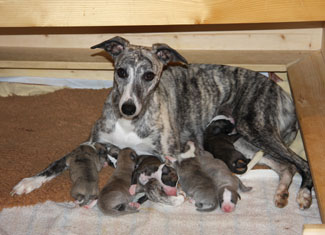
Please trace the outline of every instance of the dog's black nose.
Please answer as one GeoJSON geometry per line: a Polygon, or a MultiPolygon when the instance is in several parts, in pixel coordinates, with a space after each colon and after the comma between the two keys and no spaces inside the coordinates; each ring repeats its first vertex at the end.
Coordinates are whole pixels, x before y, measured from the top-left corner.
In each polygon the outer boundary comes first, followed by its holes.
{"type": "Polygon", "coordinates": [[[121,109],[123,113],[124,114],[129,116],[133,115],[136,111],[136,107],[132,100],[129,100],[127,101],[123,104],[121,109]]]}

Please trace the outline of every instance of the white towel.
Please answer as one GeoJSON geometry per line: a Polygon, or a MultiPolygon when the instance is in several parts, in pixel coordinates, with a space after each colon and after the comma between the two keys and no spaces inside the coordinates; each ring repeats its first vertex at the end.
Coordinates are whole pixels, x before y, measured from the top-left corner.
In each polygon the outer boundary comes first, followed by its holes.
{"type": "Polygon", "coordinates": [[[282,234],[291,235],[302,234],[303,224],[321,224],[317,202],[313,192],[313,203],[311,208],[303,211],[298,209],[295,199],[302,178],[298,175],[295,176],[290,190],[289,204],[283,209],[276,208],[273,203],[273,198],[278,182],[278,177],[272,170],[253,170],[241,177],[245,185],[254,187],[251,192],[241,193],[242,200],[238,201],[236,210],[231,213],[223,213],[219,207],[216,211],[205,213],[197,212],[194,206],[187,201],[179,207],[166,206],[153,203],[147,201],[141,208],[141,212],[116,218],[104,216],[96,206],[92,209],[75,208],[73,202],[57,203],[51,201],[33,206],[5,209],[0,212],[0,235],[16,235],[25,234],[29,235],[46,234],[56,235],[61,234],[110,234],[114,235],[125,234],[143,235],[147,234],[160,235],[166,235],[179,234],[183,235],[196,234],[204,235],[219,234],[253,235],[257,234],[270,235],[282,234]]]}

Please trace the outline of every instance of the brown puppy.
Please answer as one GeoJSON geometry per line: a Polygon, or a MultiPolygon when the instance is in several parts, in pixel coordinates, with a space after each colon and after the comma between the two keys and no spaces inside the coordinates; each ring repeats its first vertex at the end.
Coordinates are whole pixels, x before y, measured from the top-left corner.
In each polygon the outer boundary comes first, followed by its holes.
{"type": "Polygon", "coordinates": [[[98,173],[101,169],[105,160],[106,156],[102,151],[104,147],[100,144],[95,144],[95,146],[89,145],[81,145],[69,154],[67,158],[67,164],[70,169],[70,177],[73,183],[71,190],[71,196],[76,199],[76,203],[82,206],[87,205],[91,201],[97,199],[99,194],[98,183],[98,173]]]}
{"type": "Polygon", "coordinates": [[[217,197],[215,189],[215,185],[212,179],[205,173],[200,164],[199,160],[196,156],[194,143],[192,141],[188,141],[187,144],[189,148],[186,152],[179,155],[177,160],[167,156],[165,158],[172,162],[172,163],[175,168],[179,178],[179,182],[183,191],[190,197],[195,201],[195,205],[197,210],[202,212],[207,211],[211,211],[217,208],[217,197]]]}
{"type": "Polygon", "coordinates": [[[137,156],[135,152],[129,148],[125,148],[120,151],[118,155],[117,164],[116,168],[107,183],[102,190],[99,195],[98,206],[103,213],[107,215],[114,216],[118,216],[130,213],[138,212],[138,204],[132,203],[132,197],[129,192],[130,184],[131,186],[132,173],[135,167],[135,160],[137,156]]]}

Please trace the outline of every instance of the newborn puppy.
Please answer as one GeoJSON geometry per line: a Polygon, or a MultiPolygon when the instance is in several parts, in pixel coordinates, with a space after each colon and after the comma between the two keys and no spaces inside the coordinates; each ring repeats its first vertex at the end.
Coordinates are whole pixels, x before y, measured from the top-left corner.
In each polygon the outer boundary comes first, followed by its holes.
{"type": "MultiPolygon", "coordinates": [[[[130,187],[130,191],[131,195],[138,193],[144,192],[145,196],[140,198],[137,202],[142,203],[148,199],[154,202],[158,202],[171,205],[180,204],[181,198],[172,197],[177,195],[177,190],[176,186],[178,178],[175,169],[164,165],[157,157],[148,155],[140,155],[137,160],[137,165],[136,169],[133,173],[132,186],[130,187]]],[[[183,198],[182,203],[184,200],[184,196],[183,198]]]]}
{"type": "Polygon", "coordinates": [[[161,164],[162,164],[161,160],[157,157],[150,155],[139,155],[136,160],[136,166],[132,176],[132,184],[136,184],[140,175],[140,174],[145,173],[146,175],[150,175],[156,172],[161,164]]]}
{"type": "Polygon", "coordinates": [[[190,147],[188,151],[179,155],[177,160],[170,157],[165,157],[170,160],[171,160],[175,168],[179,178],[179,182],[183,191],[190,197],[195,200],[195,205],[198,211],[211,211],[215,209],[217,205],[217,199],[214,182],[203,170],[197,157],[195,157],[195,147],[193,142],[190,141],[186,144],[190,147]]]}
{"type": "Polygon", "coordinates": [[[132,203],[132,197],[129,192],[130,184],[131,186],[132,173],[135,167],[135,162],[137,155],[131,148],[126,148],[119,151],[117,161],[116,168],[107,183],[102,190],[99,195],[98,202],[98,207],[104,214],[112,216],[118,216],[130,213],[138,212],[139,203],[132,203]]]}
{"type": "Polygon", "coordinates": [[[145,176],[144,173],[140,175],[138,184],[137,184],[135,193],[139,193],[144,192],[147,198],[152,201],[155,202],[173,206],[177,206],[183,203],[185,199],[186,198],[182,195],[174,196],[167,195],[163,187],[159,181],[155,178],[148,178],[148,176],[145,176]]]}
{"type": "Polygon", "coordinates": [[[215,184],[218,198],[219,204],[223,212],[231,212],[234,210],[239,197],[240,200],[240,196],[237,191],[239,189],[244,192],[250,191],[253,188],[249,187],[246,187],[242,182],[237,176],[233,175],[227,166],[222,160],[213,158],[213,156],[208,152],[204,151],[198,159],[199,159],[202,168],[213,180],[215,184]]]}
{"type": "Polygon", "coordinates": [[[104,146],[100,144],[95,144],[95,146],[89,145],[81,145],[76,149],[69,154],[66,162],[70,169],[70,177],[73,183],[71,190],[71,196],[76,199],[76,203],[82,206],[86,205],[91,201],[97,199],[99,193],[98,184],[98,173],[102,167],[106,157],[103,151],[104,146]]]}
{"type": "Polygon", "coordinates": [[[220,115],[216,117],[216,119],[211,121],[207,127],[204,133],[204,147],[208,152],[212,153],[215,158],[223,160],[231,171],[238,174],[244,174],[247,170],[247,165],[249,161],[246,157],[235,149],[233,143],[241,136],[238,134],[228,135],[233,132],[235,127],[232,119],[220,115]]]}

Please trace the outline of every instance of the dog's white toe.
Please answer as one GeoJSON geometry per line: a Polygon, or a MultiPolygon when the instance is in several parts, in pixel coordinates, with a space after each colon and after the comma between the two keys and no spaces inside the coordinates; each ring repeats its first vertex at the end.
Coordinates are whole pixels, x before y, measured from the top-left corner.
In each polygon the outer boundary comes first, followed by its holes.
{"type": "Polygon", "coordinates": [[[25,178],[18,183],[13,189],[11,193],[10,193],[12,196],[16,194],[18,195],[27,194],[36,189],[40,187],[41,187],[42,184],[50,180],[51,178],[50,176],[50,178],[42,176],[35,176],[33,177],[25,178]]]}
{"type": "Polygon", "coordinates": [[[304,188],[299,190],[296,200],[298,204],[300,209],[307,209],[311,206],[312,200],[312,198],[311,191],[306,188],[304,188]]]}

